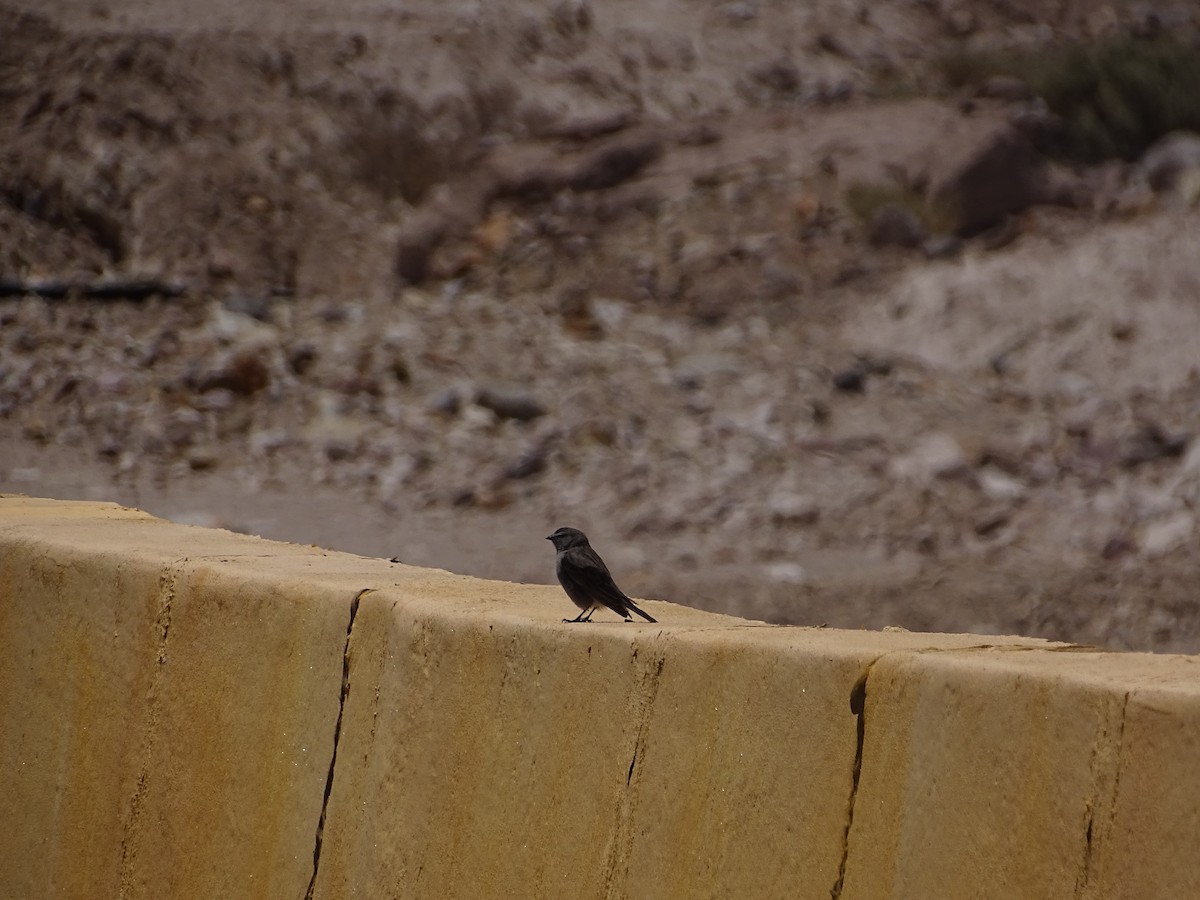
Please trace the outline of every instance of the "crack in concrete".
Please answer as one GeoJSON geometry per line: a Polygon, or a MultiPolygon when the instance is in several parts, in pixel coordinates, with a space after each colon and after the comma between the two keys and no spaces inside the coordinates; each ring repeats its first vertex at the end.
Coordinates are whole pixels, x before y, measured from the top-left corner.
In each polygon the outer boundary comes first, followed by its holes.
{"type": "Polygon", "coordinates": [[[1134,691],[1127,691],[1124,696],[1121,712],[1120,723],[1115,744],[1117,756],[1112,789],[1112,801],[1110,805],[1107,826],[1107,831],[1112,832],[1115,822],[1124,754],[1124,736],[1126,728],[1128,708],[1134,691]]]}
{"type": "Polygon", "coordinates": [[[1093,779],[1093,791],[1086,803],[1083,854],[1076,880],[1073,897],[1078,900],[1084,897],[1094,874],[1094,862],[1097,845],[1102,843],[1112,831],[1116,812],[1127,711],[1132,692],[1125,692],[1117,714],[1107,716],[1093,749],[1090,766],[1093,779]],[[1107,754],[1105,750],[1112,750],[1111,764],[1107,754]],[[1115,742],[1109,738],[1115,729],[1115,742]],[[1101,818],[1103,811],[1108,815],[1101,818]]]}
{"type": "Polygon", "coordinates": [[[1133,691],[1128,691],[1124,694],[1119,716],[1119,723],[1114,744],[1115,760],[1113,767],[1111,788],[1106,792],[1107,814],[1102,831],[1093,833],[1095,810],[1095,803],[1087,827],[1084,859],[1082,864],[1081,883],[1077,884],[1077,897],[1082,897],[1085,890],[1092,877],[1093,871],[1094,846],[1093,838],[1106,839],[1114,831],[1118,805],[1122,767],[1124,756],[1124,738],[1129,704],[1133,691]]]}
{"type": "MultiPolygon", "coordinates": [[[[636,791],[637,760],[644,758],[651,715],[660,685],[662,673],[666,659],[659,650],[651,655],[641,672],[641,683],[635,697],[635,712],[637,723],[631,760],[626,773],[625,789],[621,793],[618,801],[615,826],[609,847],[602,877],[604,887],[603,896],[611,898],[625,895],[617,883],[617,869],[622,861],[628,861],[632,849],[633,839],[631,829],[634,795],[636,791]]],[[[635,647],[633,654],[635,661],[639,652],[635,647]]]]}
{"type": "Polygon", "coordinates": [[[173,574],[169,579],[165,574],[160,579],[160,602],[155,621],[155,626],[158,632],[158,652],[157,661],[160,666],[165,664],[167,659],[166,650],[171,625],[172,607],[175,595],[175,583],[173,574]]]}
{"type": "Polygon", "coordinates": [[[153,752],[156,743],[162,679],[168,657],[167,650],[173,607],[179,578],[177,568],[188,560],[184,558],[172,563],[159,574],[158,606],[153,625],[155,636],[155,665],[150,677],[150,684],[146,694],[139,774],[129,801],[128,811],[122,824],[119,899],[124,900],[131,895],[135,887],[135,870],[140,840],[142,816],[148,794],[153,752]]]}
{"type": "Polygon", "coordinates": [[[843,834],[842,849],[837,878],[831,889],[831,900],[839,900],[842,894],[849,856],[849,840],[854,818],[855,806],[861,778],[866,727],[866,705],[868,680],[873,667],[883,657],[878,657],[869,663],[851,689],[849,703],[851,712],[856,716],[856,747],[852,773],[851,786],[847,806],[846,822],[843,834]]]}
{"type": "Polygon", "coordinates": [[[367,588],[359,592],[352,601],[343,652],[343,663],[338,712],[335,724],[332,750],[324,790],[321,808],[315,834],[312,872],[305,896],[305,900],[312,900],[318,875],[329,802],[334,782],[336,764],[345,706],[350,689],[350,646],[353,629],[361,598],[374,589],[367,588]]]}

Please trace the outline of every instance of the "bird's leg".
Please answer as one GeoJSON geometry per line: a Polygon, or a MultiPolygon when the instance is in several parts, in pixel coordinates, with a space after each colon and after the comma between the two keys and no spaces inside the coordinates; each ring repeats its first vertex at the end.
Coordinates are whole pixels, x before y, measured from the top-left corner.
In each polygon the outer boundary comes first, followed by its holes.
{"type": "Polygon", "coordinates": [[[582,621],[586,622],[590,622],[593,614],[594,614],[596,607],[594,606],[589,608],[586,612],[586,617],[582,621]]]}
{"type": "Polygon", "coordinates": [[[581,610],[577,617],[573,619],[569,619],[565,618],[561,621],[564,623],[576,623],[585,622],[589,620],[583,618],[585,612],[589,612],[589,610],[581,610]]]}

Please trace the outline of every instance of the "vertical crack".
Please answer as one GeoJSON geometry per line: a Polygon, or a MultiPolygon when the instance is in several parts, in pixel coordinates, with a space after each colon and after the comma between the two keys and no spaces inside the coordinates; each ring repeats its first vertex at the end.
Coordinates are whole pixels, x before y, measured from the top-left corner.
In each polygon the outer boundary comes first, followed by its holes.
{"type": "Polygon", "coordinates": [[[1092,874],[1092,869],[1095,808],[1093,802],[1089,800],[1087,806],[1084,857],[1077,877],[1073,897],[1077,900],[1082,897],[1092,874]]]}
{"type": "Polygon", "coordinates": [[[1115,741],[1108,741],[1113,731],[1112,720],[1106,721],[1093,749],[1091,765],[1094,785],[1092,795],[1087,801],[1083,853],[1074,891],[1074,898],[1083,898],[1094,873],[1097,844],[1101,844],[1112,831],[1117,810],[1126,719],[1131,692],[1126,692],[1120,702],[1120,709],[1116,714],[1115,741]]]}
{"type": "Polygon", "coordinates": [[[865,711],[867,695],[867,685],[871,669],[877,660],[869,664],[852,688],[850,696],[850,710],[856,717],[856,749],[852,772],[852,780],[847,807],[846,823],[843,835],[843,844],[837,879],[831,889],[831,900],[839,900],[842,893],[848,860],[849,843],[861,773],[865,738],[865,711]]]}
{"type": "Polygon", "coordinates": [[[139,767],[139,773],[122,824],[119,898],[126,898],[135,891],[137,860],[141,842],[143,813],[150,787],[154,749],[157,742],[159,708],[161,704],[162,682],[168,658],[168,638],[171,625],[172,609],[179,579],[177,567],[187,562],[187,558],[183,558],[164,568],[159,577],[158,605],[153,625],[155,639],[154,656],[155,661],[144,702],[139,767]]]}
{"type": "Polygon", "coordinates": [[[325,784],[321,809],[315,835],[312,872],[305,896],[305,900],[312,900],[318,873],[329,801],[334,781],[335,769],[345,704],[349,693],[350,647],[351,635],[361,598],[372,589],[361,590],[351,602],[350,613],[343,653],[343,664],[338,713],[335,725],[332,751],[325,784]]]}
{"type": "Polygon", "coordinates": [[[1112,800],[1109,811],[1108,825],[1110,832],[1116,817],[1123,757],[1124,743],[1124,736],[1126,728],[1128,709],[1132,691],[1127,691],[1124,696],[1121,711],[1120,723],[1116,741],[1116,751],[1117,755],[1115,772],[1113,777],[1112,800]]]}
{"type": "MultiPolygon", "coordinates": [[[[619,865],[626,863],[632,850],[633,838],[632,830],[634,795],[633,780],[639,773],[637,763],[639,759],[644,759],[652,711],[660,685],[662,672],[665,665],[665,657],[659,652],[652,655],[641,672],[641,685],[634,698],[636,726],[632,756],[626,773],[625,790],[621,792],[616,813],[616,821],[603,872],[603,896],[608,897],[620,895],[617,878],[619,865]]],[[[634,659],[638,655],[635,648],[634,659]]]]}

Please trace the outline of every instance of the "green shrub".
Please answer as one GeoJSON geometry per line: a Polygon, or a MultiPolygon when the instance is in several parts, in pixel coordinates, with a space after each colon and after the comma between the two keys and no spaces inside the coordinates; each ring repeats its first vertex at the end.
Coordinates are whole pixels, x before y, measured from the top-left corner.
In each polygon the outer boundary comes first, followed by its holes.
{"type": "Polygon", "coordinates": [[[1061,153],[1069,159],[1090,162],[1112,157],[1133,159],[1158,138],[1176,129],[1200,130],[1200,46],[1194,41],[1170,35],[1147,38],[1121,36],[1093,45],[1078,44],[1007,53],[955,52],[942,59],[942,73],[951,87],[976,84],[995,74],[1022,77],[1063,121],[1061,153]]]}

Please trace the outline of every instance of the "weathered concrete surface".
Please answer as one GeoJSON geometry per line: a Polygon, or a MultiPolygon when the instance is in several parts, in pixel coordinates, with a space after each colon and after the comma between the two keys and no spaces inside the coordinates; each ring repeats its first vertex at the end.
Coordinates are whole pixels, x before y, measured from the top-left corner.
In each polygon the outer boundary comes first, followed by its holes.
{"type": "Polygon", "coordinates": [[[887,655],[871,667],[865,711],[864,763],[859,794],[871,798],[854,822],[845,897],[1145,897],[1200,896],[1200,861],[1193,849],[1200,838],[1200,778],[1191,763],[1200,751],[1200,658],[1108,653],[1085,648],[1029,649],[1022,647],[999,647],[969,651],[887,655]]]}
{"type": "Polygon", "coordinates": [[[563,626],[569,606],[555,587],[495,583],[166,522],[111,505],[0,498],[0,759],[9,780],[0,797],[0,839],[0,896],[231,897],[609,897],[1200,897],[1200,659],[1112,654],[1024,639],[773,627],[651,601],[661,624],[563,626]]]}

